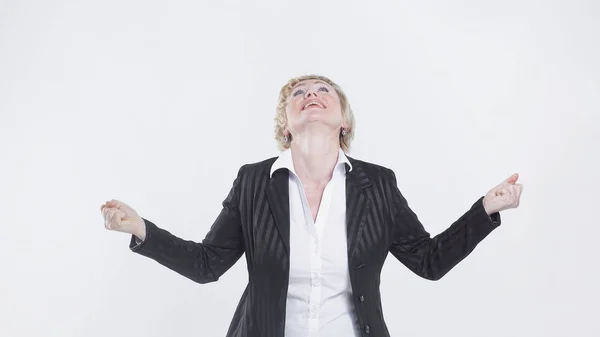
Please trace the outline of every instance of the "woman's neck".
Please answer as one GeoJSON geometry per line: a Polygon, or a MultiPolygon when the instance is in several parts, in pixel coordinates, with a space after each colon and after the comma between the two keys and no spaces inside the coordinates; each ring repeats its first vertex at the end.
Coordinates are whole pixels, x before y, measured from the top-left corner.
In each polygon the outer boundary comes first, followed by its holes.
{"type": "Polygon", "coordinates": [[[313,134],[303,133],[295,136],[291,144],[291,151],[294,164],[294,168],[299,177],[304,184],[308,184],[321,186],[325,186],[331,179],[334,167],[338,159],[340,146],[337,134],[311,133],[313,134]]]}

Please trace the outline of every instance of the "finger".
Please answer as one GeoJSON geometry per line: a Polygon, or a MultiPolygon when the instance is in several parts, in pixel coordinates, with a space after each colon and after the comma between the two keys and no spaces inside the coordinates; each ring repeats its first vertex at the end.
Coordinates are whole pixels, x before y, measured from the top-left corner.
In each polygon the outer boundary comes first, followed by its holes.
{"type": "Polygon", "coordinates": [[[512,199],[513,195],[511,190],[510,187],[504,187],[502,191],[502,199],[505,201],[509,201],[512,199]]]}
{"type": "Polygon", "coordinates": [[[113,208],[107,207],[105,207],[102,213],[105,219],[105,220],[109,220],[110,216],[111,215],[109,215],[112,209],[113,208]]]}
{"type": "Polygon", "coordinates": [[[110,223],[108,219],[107,212],[104,212],[103,217],[104,215],[104,227],[109,230],[111,229],[110,227],[110,223]]]}
{"type": "Polygon", "coordinates": [[[119,205],[123,205],[124,204],[120,201],[116,199],[112,199],[106,202],[106,203],[108,207],[119,207],[119,205]]]}
{"type": "Polygon", "coordinates": [[[516,186],[517,193],[517,197],[520,199],[521,194],[523,189],[523,185],[522,184],[518,184],[514,186],[516,186]]]}
{"type": "Polygon", "coordinates": [[[113,211],[111,217],[111,222],[116,223],[119,217],[119,215],[120,215],[118,210],[117,209],[113,209],[113,211]]]}
{"type": "Polygon", "coordinates": [[[518,207],[519,203],[519,187],[515,185],[510,185],[509,194],[510,192],[509,200],[510,205],[511,203],[511,208],[518,207]]]}
{"type": "Polygon", "coordinates": [[[115,219],[116,214],[116,210],[115,209],[111,209],[109,213],[109,226],[111,229],[116,227],[118,225],[115,220],[116,218],[115,219]]]}
{"type": "Polygon", "coordinates": [[[511,185],[515,184],[518,179],[519,176],[518,173],[514,173],[514,174],[510,176],[510,177],[505,180],[505,183],[511,184],[511,185]]]}
{"type": "Polygon", "coordinates": [[[110,209],[107,208],[105,213],[104,215],[105,223],[105,227],[110,230],[111,229],[111,224],[110,220],[111,216],[110,209]]]}
{"type": "Polygon", "coordinates": [[[114,206],[115,207],[121,210],[125,210],[126,208],[126,204],[118,200],[113,199],[112,201],[114,206]]]}
{"type": "Polygon", "coordinates": [[[112,208],[113,207],[107,204],[103,204],[102,206],[101,204],[101,210],[107,210],[112,208]]]}

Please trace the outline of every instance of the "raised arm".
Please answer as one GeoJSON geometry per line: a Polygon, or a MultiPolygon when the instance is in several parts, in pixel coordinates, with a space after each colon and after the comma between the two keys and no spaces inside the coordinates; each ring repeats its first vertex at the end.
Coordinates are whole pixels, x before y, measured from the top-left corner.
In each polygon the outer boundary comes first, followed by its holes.
{"type": "Polygon", "coordinates": [[[466,213],[465,213],[448,228],[444,231],[432,238],[424,228],[417,216],[410,208],[405,198],[398,189],[395,174],[390,170],[393,198],[390,205],[394,230],[393,241],[389,251],[402,263],[417,275],[430,280],[438,280],[473,251],[476,246],[480,242],[501,223],[499,212],[488,215],[484,207],[483,201],[484,197],[479,198],[466,213]]]}
{"type": "Polygon", "coordinates": [[[222,209],[209,231],[202,242],[196,242],[182,239],[159,227],[149,220],[141,217],[136,218],[144,229],[131,231],[130,249],[139,254],[150,258],[172,270],[198,283],[205,283],[214,282],[237,262],[244,252],[244,242],[241,227],[241,218],[239,212],[240,183],[243,167],[239,172],[228,195],[222,203],[222,209]]]}

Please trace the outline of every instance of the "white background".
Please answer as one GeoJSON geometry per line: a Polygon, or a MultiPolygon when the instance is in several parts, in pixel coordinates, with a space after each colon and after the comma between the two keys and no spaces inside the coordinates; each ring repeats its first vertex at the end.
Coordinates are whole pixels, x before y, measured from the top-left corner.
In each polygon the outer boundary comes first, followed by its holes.
{"type": "Polygon", "coordinates": [[[382,273],[383,310],[392,336],[600,336],[598,228],[600,75],[600,4],[595,1],[334,1],[134,1],[4,1],[0,2],[0,336],[224,336],[247,279],[244,257],[216,283],[199,285],[128,249],[129,235],[104,230],[100,207],[103,202],[116,197],[159,225],[182,238],[201,241],[216,216],[240,165],[279,155],[273,136],[273,122],[278,90],[291,77],[314,72],[330,77],[344,88],[356,113],[356,136],[350,156],[392,168],[397,175],[400,188],[432,236],[444,230],[482,195],[516,171],[524,185],[520,208],[503,212],[503,225],[486,238],[473,253],[438,283],[418,278],[390,255],[382,273]]]}

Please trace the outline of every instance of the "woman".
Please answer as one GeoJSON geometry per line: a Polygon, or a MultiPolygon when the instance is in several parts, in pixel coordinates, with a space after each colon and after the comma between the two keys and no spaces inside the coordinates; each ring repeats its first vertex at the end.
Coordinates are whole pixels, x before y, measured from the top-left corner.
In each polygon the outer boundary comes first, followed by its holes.
{"type": "Polygon", "coordinates": [[[132,234],[130,249],[199,283],[216,282],[245,252],[249,275],[249,282],[240,300],[226,336],[249,337],[348,336],[389,336],[382,312],[379,288],[381,269],[388,252],[416,274],[430,280],[438,280],[471,252],[479,242],[500,224],[499,211],[517,207],[522,189],[515,174],[474,202],[471,208],[445,231],[432,238],[411,210],[396,184],[396,177],[390,169],[346,156],[353,138],[354,116],[343,90],[328,78],[310,75],[292,79],[281,89],[276,119],[276,138],[282,151],[279,156],[241,167],[221,211],[202,243],[183,240],[141,217],[130,207],[117,200],[107,201],[101,208],[107,229],[132,234]]]}

